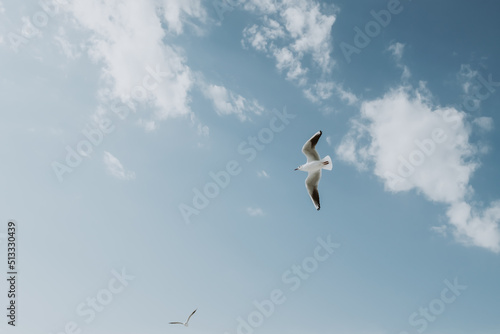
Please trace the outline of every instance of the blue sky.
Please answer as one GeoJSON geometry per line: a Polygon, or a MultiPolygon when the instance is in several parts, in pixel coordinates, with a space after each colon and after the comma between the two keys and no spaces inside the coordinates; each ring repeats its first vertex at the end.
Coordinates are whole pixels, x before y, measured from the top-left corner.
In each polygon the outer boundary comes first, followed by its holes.
{"type": "MultiPolygon", "coordinates": [[[[498,334],[500,223],[498,106],[500,85],[498,5],[491,1],[412,1],[220,0],[74,1],[56,0],[15,2],[0,0],[1,190],[1,247],[6,255],[7,221],[14,219],[18,226],[17,329],[9,325],[4,314],[1,326],[6,333],[166,333],[415,334],[498,334]],[[292,170],[305,161],[300,147],[318,130],[324,131],[316,150],[333,158],[333,171],[324,171],[320,184],[321,211],[316,211],[304,186],[305,173],[292,170]],[[183,321],[197,307],[189,327],[167,324],[171,321],[183,321]]],[[[1,280],[2,305],[7,305],[7,283],[1,280]]]]}

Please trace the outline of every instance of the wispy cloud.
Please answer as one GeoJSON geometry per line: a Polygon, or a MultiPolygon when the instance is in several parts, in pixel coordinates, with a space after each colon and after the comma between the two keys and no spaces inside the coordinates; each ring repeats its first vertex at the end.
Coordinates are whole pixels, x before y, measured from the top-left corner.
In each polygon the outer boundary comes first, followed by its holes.
{"type": "Polygon", "coordinates": [[[473,120],[473,124],[474,124],[480,128],[482,130],[487,132],[493,130],[494,126],[494,120],[490,117],[478,117],[473,120]]]}
{"type": "Polygon", "coordinates": [[[160,14],[165,21],[169,32],[174,33],[178,35],[183,33],[184,27],[187,25],[198,28],[196,31],[200,31],[200,29],[196,22],[205,22],[207,18],[207,14],[205,9],[202,5],[202,0],[164,0],[159,3],[161,3],[161,7],[158,7],[160,14]]]}
{"type": "Polygon", "coordinates": [[[197,132],[199,136],[208,137],[210,132],[208,126],[200,124],[197,124],[197,132]]]}
{"type": "Polygon", "coordinates": [[[336,19],[336,8],[331,5],[323,5],[313,0],[275,1],[251,0],[246,3],[243,8],[260,16],[260,24],[253,24],[244,28],[242,43],[244,47],[252,48],[275,60],[276,68],[281,72],[285,73],[286,79],[296,83],[299,87],[303,87],[305,96],[313,102],[317,102],[330,98],[333,91],[338,89],[333,82],[321,78],[326,76],[331,70],[335,62],[331,58],[332,46],[331,28],[336,19]],[[321,72],[320,79],[313,79],[312,70],[321,72]],[[324,8],[328,8],[329,13],[325,13],[324,8]],[[312,62],[306,61],[310,57],[312,62]]]}
{"type": "Polygon", "coordinates": [[[405,44],[399,42],[395,42],[388,47],[388,51],[390,51],[392,55],[396,62],[396,65],[403,71],[401,77],[402,81],[405,81],[409,79],[411,75],[411,73],[408,67],[402,63],[402,58],[404,53],[405,45],[405,44]]]}
{"type": "Polygon", "coordinates": [[[475,93],[475,91],[478,87],[478,84],[476,80],[475,80],[479,73],[475,70],[473,70],[469,64],[462,64],[458,73],[457,74],[457,79],[462,88],[464,93],[469,95],[475,93]]]}
{"type": "MultiPolygon", "coordinates": [[[[332,48],[331,41],[331,28],[336,18],[334,14],[322,14],[320,3],[312,0],[304,0],[267,2],[252,0],[244,8],[259,15],[264,14],[261,25],[255,24],[245,29],[243,43],[261,51],[265,51],[277,59],[277,67],[280,63],[279,58],[290,58],[301,64],[304,54],[311,54],[314,63],[324,71],[328,72],[332,65],[331,52],[332,48]]],[[[287,67],[287,72],[294,71],[293,67],[287,67]]],[[[290,78],[295,80],[295,75],[291,74],[290,78]]]]}
{"type": "Polygon", "coordinates": [[[318,102],[322,100],[325,100],[331,97],[335,86],[333,82],[329,81],[324,81],[322,82],[318,82],[311,86],[310,88],[304,89],[304,93],[307,98],[311,101],[314,102],[318,102]]]}
{"type": "Polygon", "coordinates": [[[395,42],[388,47],[388,49],[392,54],[397,61],[400,61],[402,58],[404,50],[405,44],[403,44],[399,42],[395,42]]]}
{"type": "Polygon", "coordinates": [[[268,178],[271,176],[264,170],[260,171],[257,172],[258,177],[264,178],[268,178]]]}
{"type": "Polygon", "coordinates": [[[247,207],[246,211],[249,216],[263,216],[264,214],[263,210],[262,209],[257,207],[255,208],[251,207],[247,207]]]}
{"type": "Polygon", "coordinates": [[[225,115],[236,114],[241,121],[249,120],[251,114],[261,114],[264,109],[255,99],[249,100],[242,96],[233,92],[222,86],[211,84],[206,84],[201,87],[204,94],[209,100],[211,100],[215,110],[218,115],[225,115]]]}
{"type": "Polygon", "coordinates": [[[128,180],[135,179],[135,173],[132,171],[126,170],[119,160],[109,152],[105,151],[104,153],[103,160],[107,170],[111,175],[119,179],[124,180],[128,180]]]}
{"type": "Polygon", "coordinates": [[[438,226],[433,226],[429,229],[432,231],[445,237],[449,234],[447,232],[449,228],[449,226],[447,225],[442,225],[438,226]]]}

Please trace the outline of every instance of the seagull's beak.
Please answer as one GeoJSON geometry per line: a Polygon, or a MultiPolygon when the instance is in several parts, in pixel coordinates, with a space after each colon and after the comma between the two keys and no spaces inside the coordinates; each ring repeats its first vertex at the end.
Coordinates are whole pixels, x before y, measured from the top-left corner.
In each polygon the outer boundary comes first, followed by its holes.
{"type": "Polygon", "coordinates": [[[298,168],[295,168],[294,171],[298,170],[298,168]]]}

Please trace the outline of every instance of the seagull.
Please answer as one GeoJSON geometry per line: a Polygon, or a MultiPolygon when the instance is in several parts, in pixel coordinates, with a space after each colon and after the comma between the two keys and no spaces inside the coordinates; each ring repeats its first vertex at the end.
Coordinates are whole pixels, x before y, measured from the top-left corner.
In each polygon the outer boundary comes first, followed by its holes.
{"type": "Polygon", "coordinates": [[[183,326],[188,327],[188,323],[190,319],[197,310],[198,309],[195,309],[188,318],[186,322],[185,323],[179,322],[171,322],[168,324],[176,324],[185,325],[183,326]]]}
{"type": "Polygon", "coordinates": [[[322,134],[322,131],[318,131],[304,144],[302,151],[307,158],[307,163],[296,168],[295,170],[307,171],[308,173],[305,183],[307,189],[310,197],[316,209],[320,211],[320,204],[318,186],[321,176],[321,169],[332,170],[332,161],[329,155],[322,159],[321,159],[315,147],[322,134]]]}

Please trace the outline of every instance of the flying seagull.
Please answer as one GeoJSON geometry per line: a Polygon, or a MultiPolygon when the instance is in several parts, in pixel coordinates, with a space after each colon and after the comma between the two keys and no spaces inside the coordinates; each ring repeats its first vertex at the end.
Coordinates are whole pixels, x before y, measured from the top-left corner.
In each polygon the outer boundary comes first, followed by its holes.
{"type": "Polygon", "coordinates": [[[302,151],[307,158],[307,163],[296,168],[295,170],[307,171],[308,173],[305,183],[307,190],[312,201],[317,210],[320,210],[320,204],[318,186],[321,176],[321,169],[332,170],[332,161],[329,155],[322,159],[321,159],[315,147],[322,134],[322,131],[318,131],[304,144],[302,151]]]}
{"type": "Polygon", "coordinates": [[[197,310],[198,309],[195,309],[188,318],[186,322],[185,323],[179,322],[171,322],[168,324],[178,324],[183,325],[187,327],[188,327],[188,323],[190,319],[197,310]]]}

